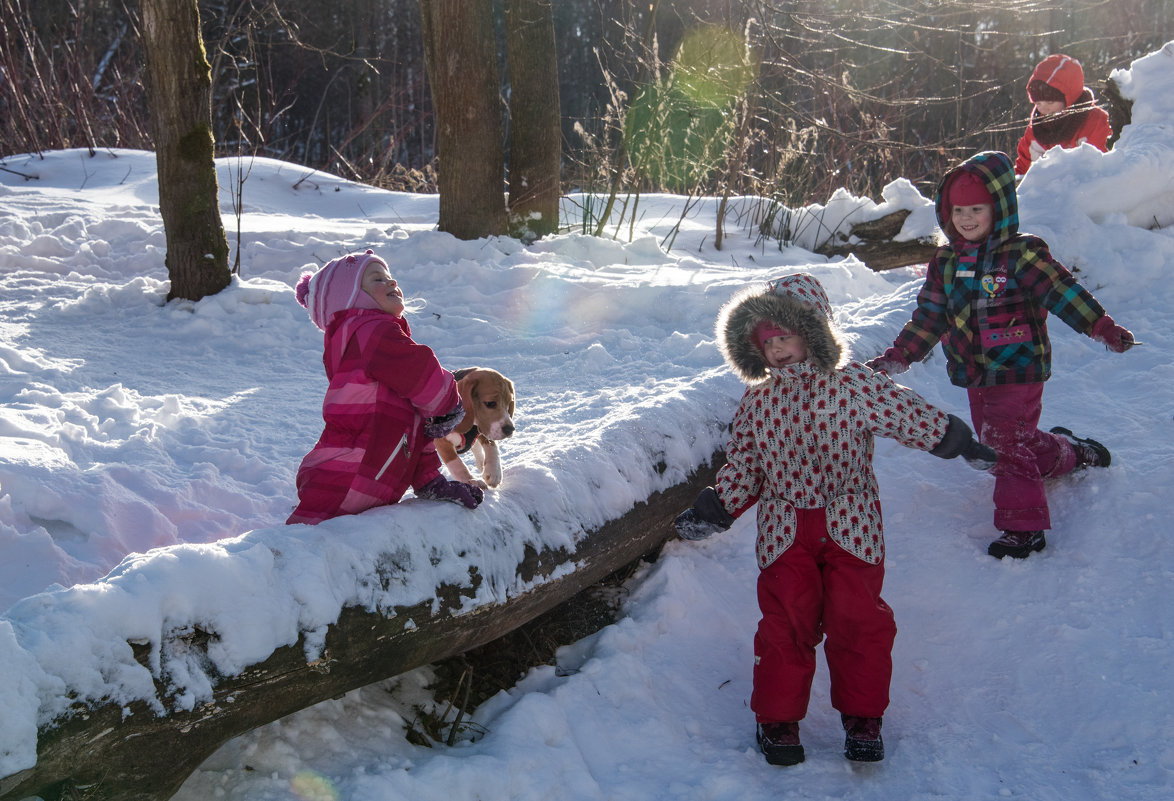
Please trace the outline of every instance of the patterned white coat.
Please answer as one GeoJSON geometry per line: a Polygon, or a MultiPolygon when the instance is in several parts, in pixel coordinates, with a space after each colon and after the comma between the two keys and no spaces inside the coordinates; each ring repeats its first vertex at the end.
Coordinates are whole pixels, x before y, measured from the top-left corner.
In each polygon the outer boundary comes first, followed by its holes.
{"type": "Polygon", "coordinates": [[[832,326],[830,305],[817,279],[801,273],[737,295],[723,308],[718,321],[718,343],[728,363],[749,384],[733,422],[726,463],[719,471],[715,487],[723,507],[735,517],[758,502],[757,556],[763,570],[795,542],[797,509],[826,508],[829,535],[841,547],[865,562],[878,565],[884,558],[884,544],[878,486],[872,467],[874,436],[892,437],[903,445],[942,455],[954,418],[928,403],[919,394],[856,362],[839,364],[843,349],[832,326]],[[756,325],[764,320],[802,335],[809,349],[807,362],[770,369],[751,336],[756,325]]]}
{"type": "Polygon", "coordinates": [[[740,512],[758,501],[757,561],[763,570],[795,541],[795,508],[826,508],[829,533],[838,545],[863,560],[876,565],[884,559],[884,545],[878,487],[872,467],[874,436],[888,436],[907,446],[930,451],[944,439],[949,423],[946,413],[930,405],[914,392],[856,362],[828,374],[808,362],[772,370],[772,378],[747,389],[733,422],[726,463],[720,471],[715,487],[725,509],[740,512]]]}

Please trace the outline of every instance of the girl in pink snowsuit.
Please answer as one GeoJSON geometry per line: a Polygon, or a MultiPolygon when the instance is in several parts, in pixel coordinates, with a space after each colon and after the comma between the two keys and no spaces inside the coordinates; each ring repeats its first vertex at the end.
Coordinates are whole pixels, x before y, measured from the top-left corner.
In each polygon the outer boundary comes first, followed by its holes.
{"type": "Polygon", "coordinates": [[[333,260],[312,275],[303,275],[297,286],[297,298],[325,334],[323,360],[329,384],[323,404],[324,430],[314,448],[304,457],[295,479],[300,502],[286,522],[315,524],[338,515],[355,514],[376,506],[396,503],[410,487],[420,497],[452,501],[473,509],[483,500],[480,488],[448,480],[440,475],[440,462],[432,440],[450,431],[464,415],[454,377],[440,365],[430,348],[414,342],[404,312],[403,294],[384,261],[370,251],[333,260]]]}
{"type": "Polygon", "coordinates": [[[755,636],[752,707],[757,719],[757,740],[769,764],[789,765],[804,761],[798,723],[806,714],[816,663],[815,647],[826,636],[825,653],[831,677],[831,703],[841,714],[846,733],[845,756],[856,761],[882,760],[881,719],[888,704],[895,625],[892,611],[881,597],[884,574],[884,545],[878,485],[872,469],[873,437],[883,436],[946,459],[961,455],[975,467],[990,468],[995,454],[977,443],[965,422],[932,406],[914,392],[848,358],[833,328],[831,307],[819,282],[809,275],[797,274],[740,293],[722,308],[717,325],[718,342],[727,363],[748,385],[733,422],[726,462],[716,479],[675,522],[680,537],[697,540],[730,526],[735,518],[757,503],[758,600],[762,617],[755,636]]]}

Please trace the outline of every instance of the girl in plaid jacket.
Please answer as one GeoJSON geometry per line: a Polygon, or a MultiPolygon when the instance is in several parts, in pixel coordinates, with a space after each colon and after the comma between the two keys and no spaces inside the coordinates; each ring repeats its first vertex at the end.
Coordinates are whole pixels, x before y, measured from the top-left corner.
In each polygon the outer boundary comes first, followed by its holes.
{"type": "Polygon", "coordinates": [[[938,187],[935,204],[938,221],[948,240],[932,258],[911,319],[883,355],[867,363],[874,369],[894,374],[927,357],[940,340],[945,355],[950,382],[967,390],[973,425],[981,441],[999,453],[994,494],[994,524],[1002,535],[987,548],[991,556],[1023,558],[1045,547],[1044,531],[1051,527],[1043,480],[1087,466],[1109,466],[1110,451],[1094,440],[1077,437],[1065,427],[1039,431],[1043,385],[1051,374],[1051,349],[1046,322],[1049,311],[1073,329],[1121,353],[1134,345],[1133,333],[1115,323],[1089,291],[1080,285],[1070,271],[1052,257],[1044,240],[1019,232],[1015,176],[1010,158],[1000,151],[977,154],[947,174],[938,187]]]}

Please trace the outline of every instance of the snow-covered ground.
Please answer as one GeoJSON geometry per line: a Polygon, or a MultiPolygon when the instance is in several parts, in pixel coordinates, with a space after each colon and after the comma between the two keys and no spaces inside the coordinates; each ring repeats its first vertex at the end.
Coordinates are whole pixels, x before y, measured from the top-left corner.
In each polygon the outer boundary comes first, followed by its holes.
{"type": "MultiPolygon", "coordinates": [[[[680,197],[645,197],[633,242],[564,234],[527,247],[508,239],[462,242],[435,231],[436,198],[386,193],[278,162],[220,162],[226,224],[242,167],[241,278],[214,298],[169,304],[153,154],[69,151],[0,159],[0,611],[0,777],[34,764],[36,726],[67,707],[67,694],[124,701],[155,696],[150,673],[134,661],[127,641],[151,642],[197,625],[216,630],[215,668],[231,673],[332,622],[345,604],[414,604],[476,564],[485,579],[473,604],[520,592],[513,569],[524,544],[562,545],[685,475],[723,441],[741,390],[714,348],[713,323],[719,304],[748,283],[802,270],[822,280],[861,359],[880,353],[908,316],[921,279],[918,268],[876,274],[855,260],[829,260],[734,230],[722,252],[712,249],[715,203],[696,205],[667,253],[662,244],[680,215],[680,197]],[[413,334],[451,368],[477,364],[504,371],[519,387],[518,432],[504,447],[505,481],[478,510],[415,500],[311,527],[282,525],[294,502],[293,471],[320,431],[321,336],[292,295],[298,275],[342,253],[369,247],[385,257],[405,290],[428,304],[412,316],[413,334]],[[403,584],[381,593],[366,579],[375,555],[392,550],[404,559],[403,584]]],[[[559,667],[540,667],[475,711],[478,736],[445,748],[412,746],[403,735],[428,667],[301,712],[227,743],[186,782],[177,799],[283,799],[800,799],[886,798],[1167,799],[1174,784],[1172,696],[1174,542],[1164,521],[1174,476],[1174,289],[1174,42],[1117,75],[1135,119],[1108,155],[1088,148],[1047,156],[1020,185],[1022,229],[1041,235],[1142,345],[1119,356],[1053,322],[1055,375],[1045,391],[1044,422],[1096,436],[1113,449],[1113,466],[1055,482],[1048,549],[1022,562],[990,559],[992,478],[882,440],[876,449],[888,544],[886,594],[899,623],[885,762],[864,768],[846,763],[822,668],[803,730],[808,761],[791,769],[770,768],[755,750],[748,700],[756,612],[753,514],[705,543],[674,542],[633,580],[622,620],[560,653],[559,667]]],[[[880,204],[842,194],[812,212],[837,225],[899,207],[913,208],[904,236],[932,232],[930,203],[898,179],[880,204]]],[[[936,404],[967,417],[964,392],[949,385],[939,353],[901,378],[936,404]]],[[[170,664],[173,691],[194,706],[209,690],[201,664],[170,664]]]]}

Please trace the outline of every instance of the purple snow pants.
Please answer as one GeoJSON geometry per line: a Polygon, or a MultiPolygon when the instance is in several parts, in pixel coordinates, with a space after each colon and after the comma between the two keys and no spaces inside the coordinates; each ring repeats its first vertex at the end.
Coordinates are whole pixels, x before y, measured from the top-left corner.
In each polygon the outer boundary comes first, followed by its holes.
{"type": "Polygon", "coordinates": [[[1043,480],[1069,473],[1075,468],[1076,454],[1066,439],[1038,429],[1044,383],[1029,383],[967,389],[972,421],[981,442],[997,451],[999,459],[992,471],[996,479],[994,493],[994,526],[1001,530],[1029,531],[1050,529],[1050,518],[1043,480]]]}

